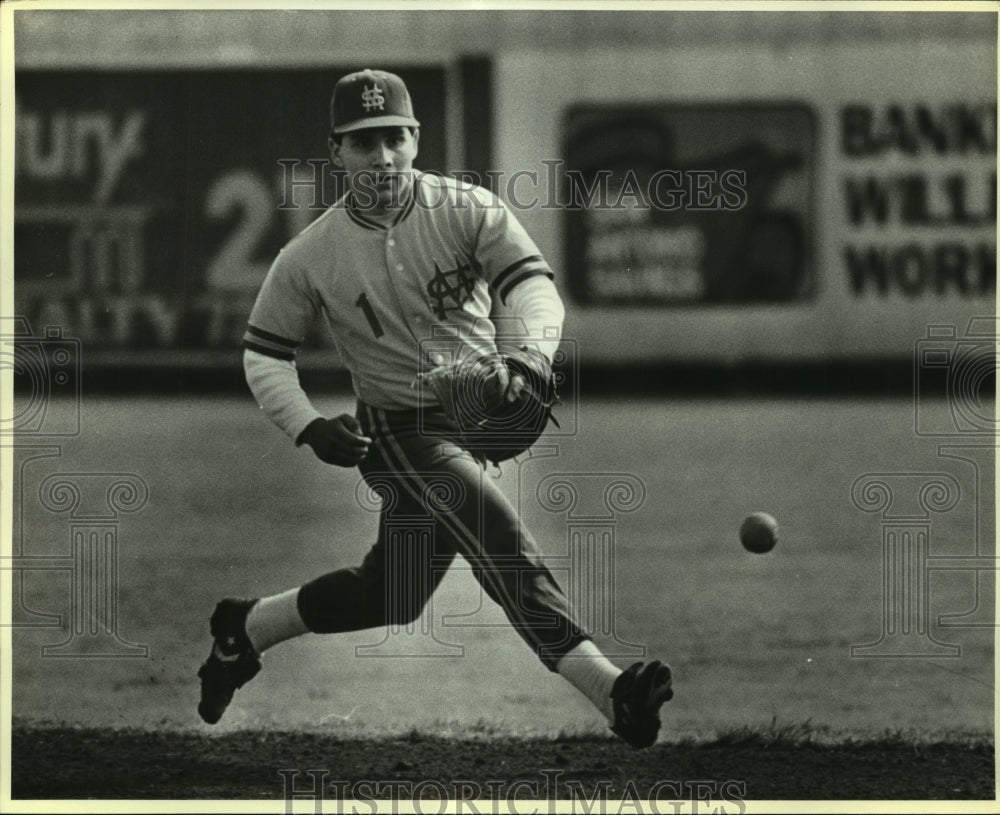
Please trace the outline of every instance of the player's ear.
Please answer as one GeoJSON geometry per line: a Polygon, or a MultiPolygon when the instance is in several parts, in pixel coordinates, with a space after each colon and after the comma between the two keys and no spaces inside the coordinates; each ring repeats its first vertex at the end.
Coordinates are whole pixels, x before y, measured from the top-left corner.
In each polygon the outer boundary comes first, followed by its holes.
{"type": "Polygon", "coordinates": [[[344,162],[341,153],[342,140],[335,140],[332,134],[328,139],[328,146],[332,162],[338,167],[343,168],[344,166],[344,162]]]}
{"type": "Polygon", "coordinates": [[[412,137],[414,152],[414,157],[418,154],[419,137],[420,133],[419,128],[414,128],[412,132],[412,137]]]}

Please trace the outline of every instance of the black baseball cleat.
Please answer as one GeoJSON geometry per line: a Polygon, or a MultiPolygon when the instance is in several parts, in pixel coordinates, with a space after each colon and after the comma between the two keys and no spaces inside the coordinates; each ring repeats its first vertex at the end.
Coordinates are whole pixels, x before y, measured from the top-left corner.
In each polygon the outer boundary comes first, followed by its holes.
{"type": "Polygon", "coordinates": [[[658,714],[661,706],[673,697],[670,668],[658,660],[647,663],[637,662],[624,671],[615,681],[610,694],[613,702],[614,720],[611,730],[635,748],[644,748],[651,746],[656,740],[661,722],[658,714]]]}
{"type": "Polygon", "coordinates": [[[218,603],[210,621],[210,629],[214,640],[211,652],[198,671],[201,682],[201,699],[197,709],[201,717],[208,725],[218,722],[231,701],[236,690],[244,685],[260,671],[261,663],[246,633],[245,624],[249,610],[258,601],[254,600],[227,598],[218,603]]]}

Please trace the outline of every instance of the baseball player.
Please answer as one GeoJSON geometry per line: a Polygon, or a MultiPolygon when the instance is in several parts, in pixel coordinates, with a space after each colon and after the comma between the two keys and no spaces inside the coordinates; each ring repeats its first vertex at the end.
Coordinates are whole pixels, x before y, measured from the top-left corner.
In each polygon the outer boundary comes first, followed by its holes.
{"type": "MultiPolygon", "coordinates": [[[[280,642],[307,633],[337,633],[415,621],[456,555],[462,555],[485,590],[546,667],[560,674],[592,701],[618,735],[635,747],[649,747],[658,736],[660,706],[672,696],[670,669],[659,661],[638,662],[623,672],[603,656],[578,623],[563,591],[541,560],[539,547],[482,463],[484,459],[429,392],[413,386],[417,377],[444,361],[425,340],[447,336],[458,355],[496,351],[496,328],[490,317],[494,304],[519,319],[549,361],[557,349],[564,313],[551,270],[532,240],[501,200],[484,189],[413,170],[420,133],[406,86],[397,75],[368,69],[340,78],[331,100],[330,158],[347,173],[347,194],[281,250],[261,287],[244,338],[244,367],[249,386],[262,409],[297,445],[308,445],[320,460],[339,467],[358,467],[369,488],[383,497],[378,538],[359,566],[331,571],[284,593],[254,600],[226,598],[219,602],[211,618],[212,649],[201,669],[200,715],[208,724],[218,722],[236,691],[261,669],[260,655],[280,642]],[[323,321],[350,374],[358,403],[355,415],[322,416],[300,386],[294,361],[300,344],[316,320],[323,321]],[[418,518],[413,535],[399,535],[400,517],[418,518]],[[430,524],[434,530],[430,544],[419,536],[430,524]]],[[[501,371],[498,385],[505,399],[516,400],[525,386],[524,377],[501,371]]]]}

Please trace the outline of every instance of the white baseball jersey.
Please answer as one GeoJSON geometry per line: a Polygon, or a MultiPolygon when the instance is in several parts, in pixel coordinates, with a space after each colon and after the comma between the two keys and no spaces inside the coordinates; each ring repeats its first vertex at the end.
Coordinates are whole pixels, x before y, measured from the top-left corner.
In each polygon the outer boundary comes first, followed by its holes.
{"type": "Polygon", "coordinates": [[[349,193],[283,248],[269,271],[253,308],[243,347],[277,359],[291,360],[316,318],[322,317],[351,376],[357,398],[375,407],[389,410],[418,407],[420,391],[413,386],[417,373],[448,360],[434,353],[444,336],[459,353],[492,348],[496,332],[490,320],[492,293],[503,299],[520,282],[535,275],[554,276],[533,241],[499,198],[486,190],[415,170],[411,196],[392,222],[379,223],[352,206],[349,193]]]}

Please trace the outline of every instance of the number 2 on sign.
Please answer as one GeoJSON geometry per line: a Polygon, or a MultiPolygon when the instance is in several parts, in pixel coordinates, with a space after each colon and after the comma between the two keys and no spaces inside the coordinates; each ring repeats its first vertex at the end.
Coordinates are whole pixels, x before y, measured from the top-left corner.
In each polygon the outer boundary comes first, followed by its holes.
{"type": "Polygon", "coordinates": [[[383,336],[384,331],[365,293],[361,293],[356,301],[356,305],[361,308],[366,318],[373,333],[376,338],[383,336]]]}

